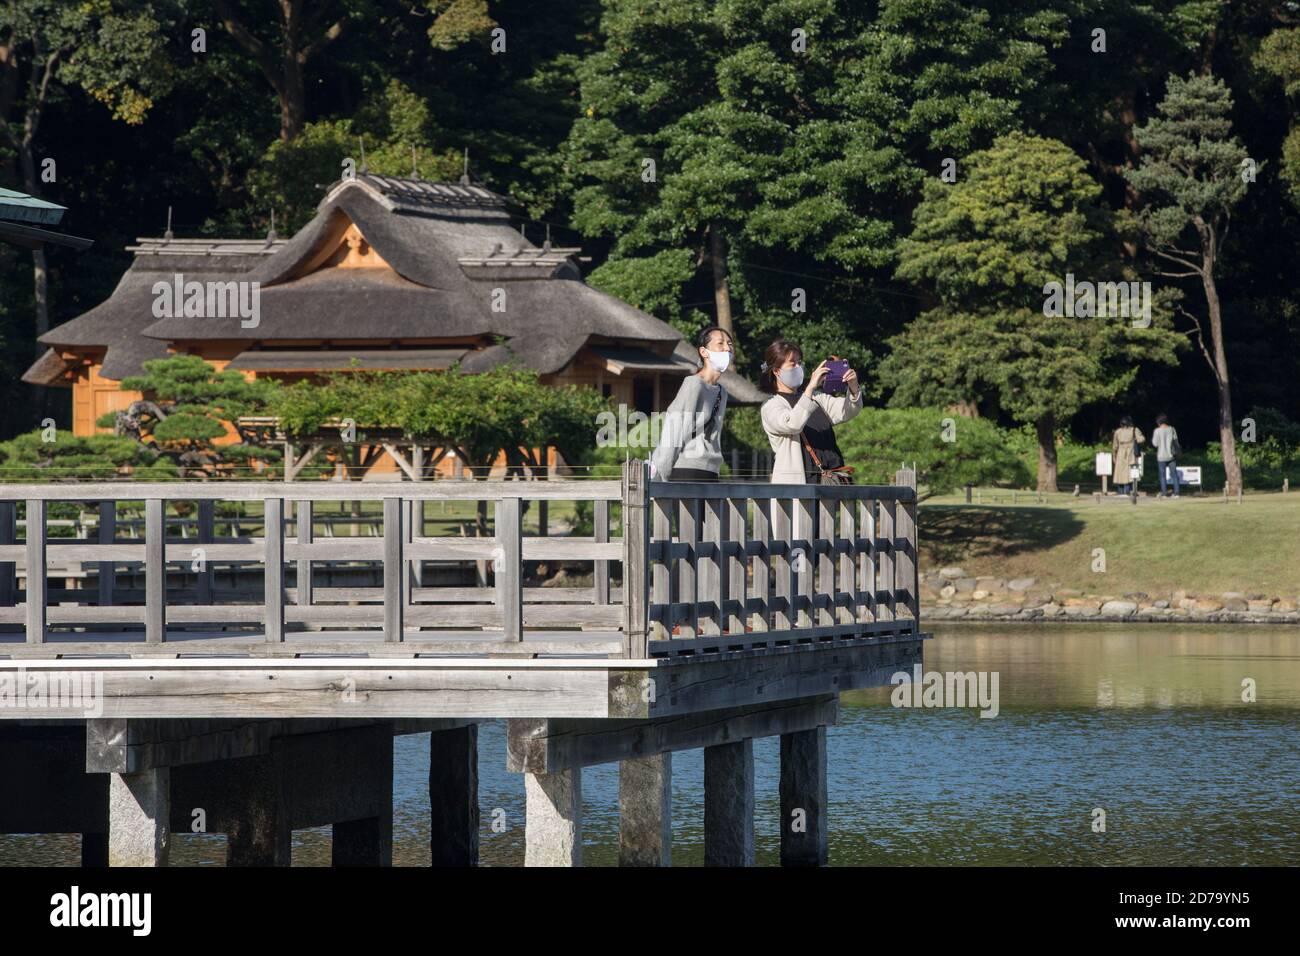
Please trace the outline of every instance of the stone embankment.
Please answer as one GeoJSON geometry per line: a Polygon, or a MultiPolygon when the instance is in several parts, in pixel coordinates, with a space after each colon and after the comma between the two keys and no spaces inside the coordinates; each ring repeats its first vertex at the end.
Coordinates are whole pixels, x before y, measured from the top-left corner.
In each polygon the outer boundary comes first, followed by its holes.
{"type": "Polygon", "coordinates": [[[1124,621],[1234,623],[1300,623],[1300,595],[1291,594],[1280,596],[1258,593],[1173,590],[1158,592],[1088,592],[1027,578],[1009,579],[970,576],[958,566],[922,573],[920,591],[922,616],[925,620],[1124,621]]]}

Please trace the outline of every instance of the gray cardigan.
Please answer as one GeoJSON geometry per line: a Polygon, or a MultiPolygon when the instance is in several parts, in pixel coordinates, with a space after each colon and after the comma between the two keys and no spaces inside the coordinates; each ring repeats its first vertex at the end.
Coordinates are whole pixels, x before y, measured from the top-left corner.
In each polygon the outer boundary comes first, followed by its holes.
{"type": "Polygon", "coordinates": [[[722,464],[721,435],[728,395],[720,384],[708,386],[699,375],[689,375],[684,380],[676,397],[663,416],[658,444],[651,458],[657,479],[666,480],[674,468],[698,469],[719,473],[722,464]],[[714,413],[715,400],[718,408],[714,413]]]}

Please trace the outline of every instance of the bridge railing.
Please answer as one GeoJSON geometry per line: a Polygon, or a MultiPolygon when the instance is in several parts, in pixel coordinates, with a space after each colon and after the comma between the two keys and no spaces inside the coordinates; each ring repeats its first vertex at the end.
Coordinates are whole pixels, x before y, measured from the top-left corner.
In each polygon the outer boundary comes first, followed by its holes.
{"type": "Polygon", "coordinates": [[[611,585],[611,567],[623,559],[623,543],[610,535],[611,504],[621,501],[620,481],[567,481],[335,483],[331,482],[202,482],[0,485],[0,629],[21,627],[21,640],[0,633],[0,655],[39,657],[76,654],[158,655],[228,653],[268,655],[362,653],[401,656],[423,653],[507,654],[623,653],[621,593],[611,585]],[[591,501],[595,533],[585,537],[523,534],[522,502],[591,501]],[[492,534],[481,538],[422,535],[424,504],[430,501],[489,502],[492,534]],[[315,537],[315,505],[327,501],[359,502],[378,514],[383,531],[376,537],[315,537]],[[100,517],[97,540],[50,538],[47,526],[52,502],[98,502],[100,517]],[[591,587],[525,588],[524,562],[589,562],[593,569],[591,587]],[[314,588],[315,565],[372,562],[381,566],[381,587],[314,588]],[[241,502],[261,512],[262,534],[219,538],[211,533],[214,502],[241,502]],[[426,561],[480,567],[489,587],[422,587],[418,582],[426,561]],[[82,589],[50,588],[49,564],[80,562],[98,569],[97,587],[82,589]],[[144,502],[144,538],[118,539],[112,515],[124,502],[144,502]],[[260,566],[261,588],[218,588],[216,566],[260,566]],[[199,513],[198,539],[167,534],[169,502],[199,513]],[[143,593],[116,586],[121,566],[144,571],[143,593]],[[176,587],[177,568],[196,581],[192,586],[176,587]],[[19,567],[26,587],[17,588],[19,567]]]}
{"type": "Polygon", "coordinates": [[[633,472],[627,499],[627,539],[645,539],[643,566],[629,566],[628,581],[644,581],[644,602],[629,601],[629,631],[646,634],[648,656],[726,651],[913,632],[919,628],[916,493],[915,472],[906,468],[897,473],[895,486],[776,485],[765,483],[691,483],[654,481],[633,472]]]}
{"type": "Polygon", "coordinates": [[[74,655],[472,655],[671,656],[912,632],[918,629],[915,479],[901,470],[892,486],[788,486],[763,483],[687,483],[650,481],[645,462],[627,462],[620,480],[347,483],[325,482],[206,482],[0,485],[0,656],[45,658],[74,655]],[[429,501],[489,503],[492,533],[484,538],[424,535],[425,506],[429,501]],[[593,533],[582,536],[524,532],[524,502],[591,502],[593,533]],[[381,535],[316,538],[316,505],[326,501],[362,502],[380,520],[381,535]],[[50,537],[48,533],[53,502],[94,502],[100,515],[95,540],[50,537]],[[527,587],[525,567],[539,561],[591,567],[589,586],[527,587]],[[318,567],[360,566],[378,567],[379,586],[317,587],[318,567]],[[421,576],[429,561],[477,568],[473,587],[424,587],[421,576]],[[49,578],[50,563],[81,564],[97,572],[91,588],[55,588],[49,578]],[[216,502],[241,503],[252,513],[231,536],[217,537],[212,518],[216,502]],[[113,516],[127,502],[143,502],[144,538],[119,538],[113,516]],[[242,568],[261,578],[260,587],[220,587],[214,568],[242,568]],[[168,522],[177,504],[197,517],[197,537],[181,537],[168,522]],[[123,570],[143,579],[143,588],[119,586],[123,570]],[[621,537],[613,536],[617,508],[621,537]]]}

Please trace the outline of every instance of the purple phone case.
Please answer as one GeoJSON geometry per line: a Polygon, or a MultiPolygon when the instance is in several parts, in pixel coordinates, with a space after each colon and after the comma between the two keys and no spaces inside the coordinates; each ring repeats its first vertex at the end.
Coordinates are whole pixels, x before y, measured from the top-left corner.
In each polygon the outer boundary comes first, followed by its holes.
{"type": "Polygon", "coordinates": [[[834,359],[827,363],[828,373],[822,384],[822,390],[827,394],[836,395],[841,393],[845,390],[844,375],[849,369],[849,361],[841,359],[834,359]]]}

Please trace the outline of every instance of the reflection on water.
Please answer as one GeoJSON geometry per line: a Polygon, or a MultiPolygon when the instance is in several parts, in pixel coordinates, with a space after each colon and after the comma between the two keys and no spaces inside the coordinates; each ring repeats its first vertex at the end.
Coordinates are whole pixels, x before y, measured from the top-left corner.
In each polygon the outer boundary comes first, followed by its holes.
{"type": "MultiPolygon", "coordinates": [[[[1250,627],[1007,627],[945,627],[925,646],[926,671],[998,671],[1000,716],[981,720],[974,710],[894,709],[887,688],[844,694],[840,725],[828,731],[832,864],[1297,865],[1300,850],[1300,630],[1250,627]],[[1092,832],[1093,808],[1106,810],[1106,833],[1092,832]],[[1242,703],[1243,680],[1256,685],[1256,703],[1242,703]]],[[[505,772],[504,724],[485,724],[480,735],[481,848],[485,865],[522,864],[523,787],[521,777],[505,772]]],[[[427,738],[413,735],[395,741],[395,864],[428,865],[427,738]]],[[[584,771],[585,859],[589,865],[612,865],[617,857],[617,768],[605,765],[584,771]]],[[[702,754],[696,750],[674,756],[674,863],[702,864],[702,754]]],[[[778,844],[777,740],[755,741],[758,862],[775,864],[778,844]]],[[[79,837],[68,835],[0,836],[0,865],[77,864],[79,837]]],[[[225,837],[180,835],[174,840],[174,864],[221,865],[225,837]]],[[[327,865],[330,856],[328,828],[294,833],[294,865],[327,865]]]]}

